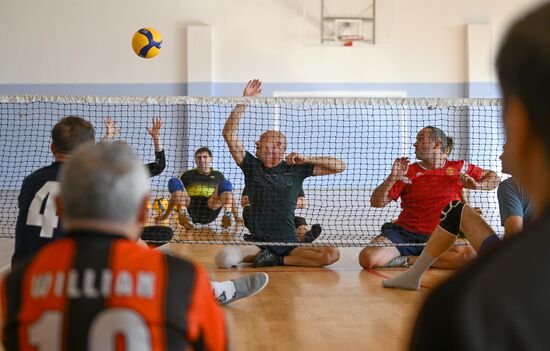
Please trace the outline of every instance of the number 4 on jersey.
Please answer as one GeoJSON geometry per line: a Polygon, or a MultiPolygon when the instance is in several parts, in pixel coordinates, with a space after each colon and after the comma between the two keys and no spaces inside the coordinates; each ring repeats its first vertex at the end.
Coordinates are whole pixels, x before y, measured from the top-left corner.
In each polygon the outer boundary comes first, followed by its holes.
{"type": "Polygon", "coordinates": [[[52,238],[54,229],[57,228],[58,222],[57,210],[55,202],[55,198],[59,192],[59,182],[55,181],[47,181],[35,195],[29,208],[26,224],[29,225],[41,227],[40,237],[48,238],[52,238]],[[39,213],[45,200],[44,213],[39,213]]]}

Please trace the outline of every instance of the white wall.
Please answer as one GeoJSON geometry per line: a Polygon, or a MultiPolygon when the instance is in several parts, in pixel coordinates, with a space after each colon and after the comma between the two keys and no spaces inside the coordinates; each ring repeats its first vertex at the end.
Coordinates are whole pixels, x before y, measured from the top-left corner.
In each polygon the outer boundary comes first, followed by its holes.
{"type": "Polygon", "coordinates": [[[186,64],[186,25],[204,23],[212,26],[213,82],[241,82],[251,77],[259,77],[268,82],[302,83],[307,82],[375,82],[436,83],[463,82],[467,81],[466,23],[490,24],[494,34],[493,45],[497,47],[504,29],[512,18],[541,0],[377,0],[377,45],[348,48],[304,45],[304,30],[315,24],[303,22],[304,3],[318,0],[89,0],[1,0],[0,25],[0,41],[2,45],[2,63],[0,67],[0,84],[11,84],[162,83],[187,83],[186,64]],[[157,58],[144,60],[134,55],[130,47],[130,39],[136,29],[150,25],[164,34],[164,48],[157,58]]]}

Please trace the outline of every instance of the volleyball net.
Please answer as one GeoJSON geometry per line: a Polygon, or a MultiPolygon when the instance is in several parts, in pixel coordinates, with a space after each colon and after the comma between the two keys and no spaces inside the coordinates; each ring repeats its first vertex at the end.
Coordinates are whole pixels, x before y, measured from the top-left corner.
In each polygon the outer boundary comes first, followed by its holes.
{"type": "MultiPolygon", "coordinates": [[[[287,138],[287,153],[294,152],[310,156],[330,156],[343,160],[347,165],[345,172],[326,176],[308,177],[302,185],[307,204],[304,208],[296,208],[295,215],[306,219],[308,225],[318,224],[323,228],[320,236],[308,245],[329,246],[365,246],[380,233],[381,226],[396,219],[401,211],[398,200],[383,208],[371,208],[370,199],[373,189],[389,175],[394,158],[406,156],[415,161],[414,143],[419,130],[427,126],[438,127],[455,140],[449,159],[466,161],[486,169],[494,170],[502,176],[499,157],[504,140],[501,118],[501,101],[497,99],[317,98],[216,98],[172,97],[166,98],[39,96],[0,96],[1,151],[0,188],[0,237],[9,238],[14,237],[18,206],[17,199],[23,178],[32,172],[54,161],[50,149],[52,127],[64,116],[77,115],[89,120],[95,126],[97,142],[106,133],[105,119],[110,117],[120,131],[114,140],[123,140],[131,146],[145,163],[153,162],[155,156],[153,143],[145,128],[151,127],[153,116],[162,118],[160,138],[166,157],[166,167],[162,173],[151,178],[152,199],[170,196],[167,187],[168,180],[195,166],[194,152],[200,147],[208,147],[213,153],[213,169],[220,171],[233,185],[233,194],[238,204],[244,187],[244,173],[235,163],[221,134],[225,122],[236,104],[244,103],[247,107],[239,127],[239,136],[250,153],[255,154],[255,142],[265,130],[283,131],[287,138]]],[[[193,229],[183,227],[175,216],[164,223],[174,230],[172,241],[226,244],[247,244],[248,228],[234,222],[228,231],[221,228],[221,215],[209,224],[195,224],[193,229]]],[[[470,191],[464,194],[471,206],[480,208],[485,219],[498,233],[502,233],[495,191],[470,191]]],[[[156,225],[153,217],[158,214],[152,206],[150,224],[156,225]]],[[[273,233],[273,243],[280,244],[277,233],[273,233]]]]}

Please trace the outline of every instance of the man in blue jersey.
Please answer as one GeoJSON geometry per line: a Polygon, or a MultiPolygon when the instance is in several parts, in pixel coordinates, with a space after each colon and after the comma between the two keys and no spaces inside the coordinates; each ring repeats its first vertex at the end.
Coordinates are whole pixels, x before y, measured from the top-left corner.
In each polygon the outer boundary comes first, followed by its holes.
{"type": "MultiPolygon", "coordinates": [[[[59,187],[57,178],[61,164],[66,161],[70,154],[79,147],[95,141],[95,130],[91,123],[78,116],[68,116],[61,119],[53,128],[51,133],[52,141],[50,148],[54,158],[53,163],[34,172],[24,179],[18,200],[19,212],[16,227],[14,255],[12,257],[12,265],[23,258],[33,255],[43,246],[55,239],[65,235],[57,215],[54,200],[59,187]]],[[[155,161],[146,165],[151,177],[159,174],[165,169],[165,154],[159,137],[162,124],[161,118],[153,118],[152,128],[147,128],[148,134],[152,137],[155,148],[155,161]]],[[[106,132],[100,142],[109,142],[119,133],[112,118],[107,117],[104,121],[106,132]]]]}
{"type": "Polygon", "coordinates": [[[32,256],[43,246],[55,239],[64,235],[57,213],[54,199],[59,190],[59,183],[57,179],[61,164],[65,161],[74,150],[83,145],[90,144],[95,141],[95,131],[91,123],[78,116],[69,116],[61,119],[53,128],[51,134],[52,140],[50,148],[55,160],[52,164],[35,171],[24,179],[18,199],[19,211],[16,227],[15,240],[15,249],[12,258],[12,265],[17,264],[20,260],[32,256]]]}

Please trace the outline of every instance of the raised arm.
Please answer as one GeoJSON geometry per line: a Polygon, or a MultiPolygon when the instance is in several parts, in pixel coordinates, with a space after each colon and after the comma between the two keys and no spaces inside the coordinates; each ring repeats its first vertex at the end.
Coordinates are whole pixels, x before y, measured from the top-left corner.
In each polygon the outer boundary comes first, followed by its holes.
{"type": "MultiPolygon", "coordinates": [[[[238,127],[242,116],[246,108],[244,104],[238,104],[232,111],[223,128],[222,135],[228,146],[231,154],[233,158],[238,165],[242,163],[246,153],[243,142],[238,136],[238,127]]],[[[243,96],[250,97],[258,96],[261,92],[261,81],[257,79],[248,82],[243,92],[243,96]]]]}
{"type": "Polygon", "coordinates": [[[306,164],[310,164],[314,165],[313,174],[314,176],[327,175],[332,174],[339,173],[345,170],[347,166],[344,162],[338,159],[332,157],[326,156],[304,156],[294,152],[289,154],[286,158],[286,162],[290,165],[306,164]]]}
{"type": "Polygon", "coordinates": [[[152,128],[146,128],[148,134],[152,137],[154,145],[155,151],[155,161],[146,165],[149,170],[151,177],[153,177],[162,173],[166,166],[166,160],[165,155],[163,151],[163,147],[160,141],[160,132],[162,125],[162,121],[160,117],[154,117],[152,123],[152,128]]]}
{"type": "Polygon", "coordinates": [[[161,152],[163,149],[163,147],[160,140],[160,131],[162,127],[162,121],[160,117],[153,117],[152,123],[152,127],[150,128],[145,127],[147,132],[151,137],[152,139],[154,144],[155,152],[161,152]]]}
{"type": "Polygon", "coordinates": [[[112,141],[116,135],[118,135],[120,131],[120,129],[116,127],[116,125],[112,117],[106,117],[103,122],[106,130],[104,135],[100,141],[102,143],[107,143],[112,141]]]}
{"type": "Polygon", "coordinates": [[[500,183],[500,177],[494,171],[490,170],[483,169],[482,174],[479,180],[477,181],[469,175],[464,173],[460,173],[459,176],[464,185],[465,188],[477,190],[492,190],[496,188],[500,183]]]}
{"type": "Polygon", "coordinates": [[[371,196],[370,202],[372,207],[384,207],[390,203],[393,199],[389,195],[390,190],[397,181],[402,179],[405,175],[408,169],[409,165],[409,158],[404,157],[394,160],[390,174],[373,192],[371,196]]]}

